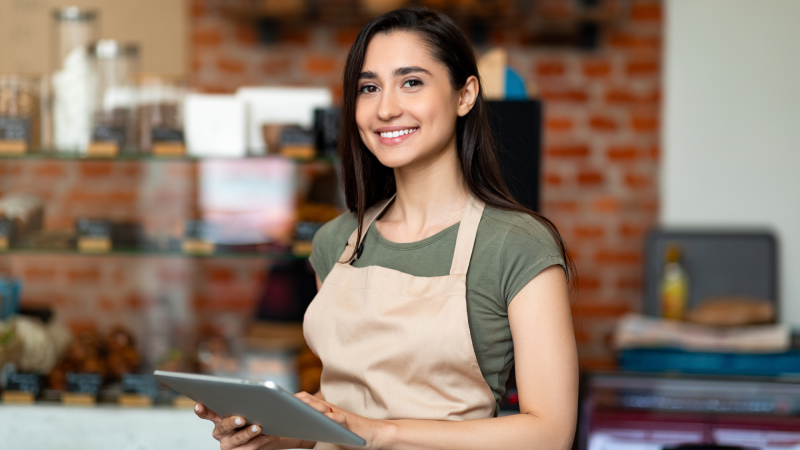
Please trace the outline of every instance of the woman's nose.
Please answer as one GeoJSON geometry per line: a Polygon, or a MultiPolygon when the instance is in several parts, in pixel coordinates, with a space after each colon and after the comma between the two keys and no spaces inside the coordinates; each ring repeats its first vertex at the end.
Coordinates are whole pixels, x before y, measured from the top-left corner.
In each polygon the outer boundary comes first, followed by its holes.
{"type": "Polygon", "coordinates": [[[403,111],[402,107],[397,101],[397,97],[392,92],[387,90],[382,93],[379,105],[378,114],[381,120],[387,121],[399,116],[402,115],[403,111]]]}

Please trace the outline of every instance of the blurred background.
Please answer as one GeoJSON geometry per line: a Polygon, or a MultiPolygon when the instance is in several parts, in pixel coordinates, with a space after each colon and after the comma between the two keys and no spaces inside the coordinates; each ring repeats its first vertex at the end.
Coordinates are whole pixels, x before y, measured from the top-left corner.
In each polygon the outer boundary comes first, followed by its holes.
{"type": "MultiPolygon", "coordinates": [[[[304,343],[300,320],[316,289],[308,259],[315,230],[345,210],[336,172],[341,72],[358,28],[379,14],[407,4],[421,4],[449,14],[474,44],[507,183],[520,201],[551,219],[561,231],[578,268],[571,304],[582,372],[580,424],[575,449],[745,448],[800,448],[800,354],[794,330],[800,323],[800,176],[800,106],[799,1],[783,0],[430,0],[408,3],[397,0],[0,0],[0,413],[0,437],[20,448],[66,448],[216,448],[208,428],[183,407],[194,405],[147,375],[159,369],[272,379],[291,391],[318,389],[320,364],[304,343]],[[43,436],[32,427],[48,419],[59,432],[43,436]],[[92,420],[108,421],[102,434],[86,425],[92,420]]],[[[513,378],[500,414],[519,411],[513,378]]]]}

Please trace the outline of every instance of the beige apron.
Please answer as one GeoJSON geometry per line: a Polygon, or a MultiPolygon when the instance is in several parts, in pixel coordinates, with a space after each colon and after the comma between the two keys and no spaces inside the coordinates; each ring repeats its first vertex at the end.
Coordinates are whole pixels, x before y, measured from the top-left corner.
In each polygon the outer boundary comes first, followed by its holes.
{"type": "MultiPolygon", "coordinates": [[[[401,419],[465,420],[493,417],[496,406],[494,395],[482,376],[471,341],[466,302],[466,276],[484,204],[470,196],[464,209],[458,233],[450,275],[435,277],[419,277],[378,266],[355,268],[348,262],[335,264],[304,316],[304,335],[309,346],[322,361],[321,391],[326,401],[363,416],[378,419],[401,419]]],[[[381,202],[368,210],[364,219],[364,234],[394,198],[381,202]]],[[[356,230],[351,236],[339,261],[349,260],[354,248],[359,248],[356,230]]],[[[319,443],[316,449],[335,449],[335,445],[319,443]]]]}

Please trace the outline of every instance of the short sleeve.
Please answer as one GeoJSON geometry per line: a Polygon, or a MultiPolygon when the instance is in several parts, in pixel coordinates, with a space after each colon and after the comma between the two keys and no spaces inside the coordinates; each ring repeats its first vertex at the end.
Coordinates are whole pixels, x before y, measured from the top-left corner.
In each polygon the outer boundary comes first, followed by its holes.
{"type": "Polygon", "coordinates": [[[501,283],[501,293],[507,306],[525,285],[546,268],[555,265],[559,265],[566,270],[566,265],[557,242],[546,226],[533,217],[526,215],[519,215],[509,229],[503,244],[501,259],[501,283]]]}
{"type": "Polygon", "coordinates": [[[317,276],[322,282],[331,271],[343,252],[348,238],[356,226],[357,221],[353,213],[345,213],[327,223],[320,228],[315,235],[312,241],[312,251],[309,260],[317,276]]]}

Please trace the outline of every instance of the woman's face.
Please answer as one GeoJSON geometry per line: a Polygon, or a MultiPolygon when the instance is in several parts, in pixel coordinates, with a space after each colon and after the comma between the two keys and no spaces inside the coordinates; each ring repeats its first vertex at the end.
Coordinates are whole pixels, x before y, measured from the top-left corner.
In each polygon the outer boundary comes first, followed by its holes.
{"type": "Polygon", "coordinates": [[[471,83],[458,92],[452,89],[447,68],[431,56],[426,44],[414,33],[397,31],[389,33],[381,33],[374,36],[368,46],[360,78],[356,108],[356,121],[362,141],[383,165],[392,168],[408,167],[416,163],[424,163],[451,149],[455,151],[455,130],[457,116],[466,114],[474,103],[474,99],[466,98],[469,107],[465,109],[464,92],[471,83]]]}

